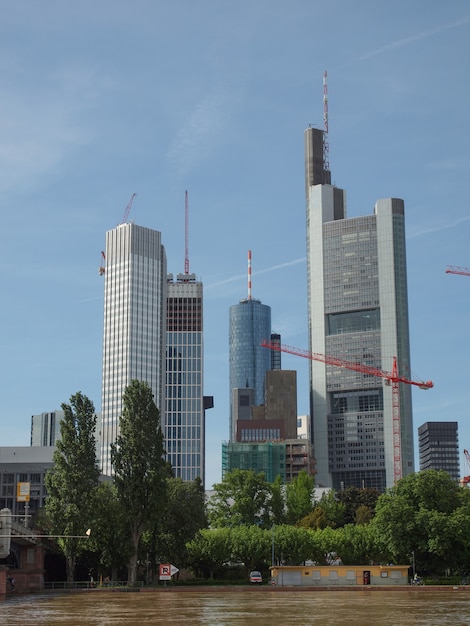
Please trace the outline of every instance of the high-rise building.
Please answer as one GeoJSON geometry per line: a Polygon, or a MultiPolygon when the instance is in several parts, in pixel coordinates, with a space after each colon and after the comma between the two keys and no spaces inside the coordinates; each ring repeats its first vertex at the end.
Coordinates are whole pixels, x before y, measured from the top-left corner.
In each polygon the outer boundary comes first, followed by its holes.
{"type": "MultiPolygon", "coordinates": [[[[56,446],[57,441],[61,440],[61,423],[64,417],[64,410],[57,410],[49,412],[44,412],[40,414],[31,416],[31,446],[36,447],[56,446]]],[[[99,412],[96,416],[95,441],[96,447],[95,452],[98,462],[101,455],[101,415],[99,412]]]]}
{"type": "MultiPolygon", "coordinates": [[[[248,251],[248,297],[242,300],[236,305],[231,306],[229,312],[229,375],[230,397],[230,441],[236,441],[236,422],[237,418],[233,403],[234,397],[234,390],[245,388],[254,390],[254,397],[255,405],[260,405],[264,403],[265,391],[265,376],[267,371],[273,369],[273,364],[280,369],[280,361],[273,361],[272,351],[260,346],[262,341],[271,338],[271,308],[260,301],[251,297],[251,251],[248,251]]],[[[280,336],[276,334],[275,338],[280,340],[280,336]]]]}
{"type": "MultiPolygon", "coordinates": [[[[373,215],[347,218],[344,191],[330,184],[324,158],[325,133],[309,127],[305,132],[305,154],[309,346],[311,352],[360,363],[391,372],[395,356],[400,376],[410,378],[410,361],[404,211],[404,201],[392,198],[377,201],[373,215]]],[[[310,365],[310,384],[312,431],[318,485],[339,489],[351,486],[376,488],[382,491],[394,483],[394,450],[392,388],[381,378],[311,360],[310,365]]],[[[410,384],[400,386],[400,433],[402,476],[414,471],[412,412],[410,384]]]]}
{"type": "Polygon", "coordinates": [[[447,471],[453,480],[459,482],[460,472],[458,441],[458,422],[426,422],[418,428],[419,464],[421,470],[431,469],[447,471]]]}
{"type": "Polygon", "coordinates": [[[122,399],[126,386],[134,379],[147,382],[152,389],[155,403],[163,419],[165,405],[164,390],[166,315],[167,262],[160,232],[130,223],[123,223],[106,233],[106,259],[104,295],[104,327],[102,381],[102,411],[101,462],[103,474],[112,475],[110,448],[119,433],[119,419],[122,413],[122,399]]]}
{"type": "Polygon", "coordinates": [[[194,273],[178,274],[175,282],[171,273],[168,277],[167,312],[166,394],[166,405],[164,425],[165,446],[168,460],[171,464],[175,475],[185,481],[190,481],[198,477],[204,482],[205,456],[204,452],[205,430],[203,384],[203,283],[198,281],[194,273]]]}
{"type": "Polygon", "coordinates": [[[61,410],[56,410],[49,412],[45,412],[31,417],[31,446],[55,446],[57,440],[61,438],[60,425],[65,413],[61,410]]]}

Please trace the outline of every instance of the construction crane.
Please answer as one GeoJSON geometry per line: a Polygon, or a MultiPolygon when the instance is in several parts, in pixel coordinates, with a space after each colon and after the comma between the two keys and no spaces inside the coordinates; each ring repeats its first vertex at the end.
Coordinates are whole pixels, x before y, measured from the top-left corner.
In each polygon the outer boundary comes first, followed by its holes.
{"type": "Polygon", "coordinates": [[[445,272],[448,273],[461,275],[470,276],[470,269],[468,268],[449,265],[446,268],[445,272]]]}
{"type": "Polygon", "coordinates": [[[470,481],[470,454],[468,450],[464,448],[464,454],[466,461],[466,465],[467,471],[469,474],[463,477],[462,478],[460,482],[461,486],[469,485],[470,481]]]}
{"type": "Polygon", "coordinates": [[[348,361],[341,358],[324,355],[266,340],[262,341],[261,346],[275,350],[285,352],[327,364],[348,369],[368,375],[375,376],[384,379],[386,384],[392,386],[392,413],[393,435],[394,459],[394,479],[395,483],[402,478],[401,440],[400,427],[400,414],[399,383],[407,384],[416,386],[421,389],[427,390],[434,386],[432,381],[414,381],[399,375],[398,370],[396,357],[393,357],[392,371],[390,372],[367,365],[348,361]]]}
{"type": "Polygon", "coordinates": [[[121,224],[127,223],[128,218],[134,199],[137,194],[133,193],[126,207],[123,218],[121,222],[121,224]]]}
{"type": "Polygon", "coordinates": [[[104,251],[101,251],[101,261],[99,269],[99,274],[100,276],[104,275],[105,271],[106,259],[104,251]]]}

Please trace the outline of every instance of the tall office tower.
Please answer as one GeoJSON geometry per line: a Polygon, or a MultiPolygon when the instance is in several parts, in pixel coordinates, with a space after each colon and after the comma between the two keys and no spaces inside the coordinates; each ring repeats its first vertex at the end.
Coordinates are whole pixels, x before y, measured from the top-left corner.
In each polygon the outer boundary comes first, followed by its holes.
{"type": "Polygon", "coordinates": [[[204,484],[205,453],[204,455],[205,430],[203,384],[203,283],[196,280],[195,274],[177,274],[177,280],[173,281],[172,273],[168,277],[167,322],[166,391],[166,404],[164,430],[167,460],[171,463],[175,476],[189,482],[199,476],[204,484]]]}
{"type": "MultiPolygon", "coordinates": [[[[309,345],[310,351],[368,365],[391,372],[395,356],[400,376],[410,378],[410,361],[404,215],[404,202],[398,199],[377,200],[373,215],[346,218],[345,192],[325,182],[325,163],[320,157],[324,152],[325,132],[309,127],[305,132],[305,150],[309,345]]],[[[318,485],[339,489],[349,487],[374,487],[382,491],[394,483],[394,452],[392,389],[383,379],[315,361],[310,361],[310,385],[312,430],[318,485]]],[[[406,475],[414,470],[411,392],[410,385],[400,385],[400,416],[401,474],[406,475]]]]}
{"type": "Polygon", "coordinates": [[[426,422],[418,428],[419,463],[420,467],[420,471],[428,469],[441,470],[447,471],[450,475],[452,479],[458,482],[460,475],[460,469],[458,443],[458,426],[457,422],[426,422]]]}
{"type": "Polygon", "coordinates": [[[164,398],[164,371],[165,363],[167,262],[160,232],[130,223],[123,223],[106,233],[106,265],[105,272],[103,361],[102,374],[102,411],[101,462],[103,474],[112,475],[110,446],[118,435],[119,420],[122,412],[122,397],[126,387],[133,379],[147,382],[152,389],[155,403],[163,419],[165,405],[164,398]]]}
{"type": "Polygon", "coordinates": [[[65,413],[61,410],[56,410],[51,412],[45,412],[31,417],[31,446],[55,446],[57,440],[61,438],[60,425],[65,413]]]}
{"type": "Polygon", "coordinates": [[[251,296],[251,252],[248,252],[248,297],[242,300],[236,305],[231,306],[229,312],[229,362],[230,408],[230,441],[236,441],[236,417],[233,405],[233,390],[239,388],[254,388],[255,405],[260,405],[264,403],[265,389],[265,376],[267,371],[271,369],[271,351],[260,346],[261,342],[271,337],[271,308],[251,296]]]}

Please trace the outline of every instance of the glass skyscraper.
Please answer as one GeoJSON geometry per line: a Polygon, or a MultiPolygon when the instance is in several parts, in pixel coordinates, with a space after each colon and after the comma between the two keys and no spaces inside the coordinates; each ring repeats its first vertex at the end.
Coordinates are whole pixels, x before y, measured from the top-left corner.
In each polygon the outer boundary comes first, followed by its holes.
{"type": "Polygon", "coordinates": [[[127,385],[134,379],[147,382],[153,391],[154,400],[163,421],[164,409],[164,372],[165,362],[167,262],[160,232],[130,223],[124,223],[106,233],[106,264],[105,273],[103,358],[102,375],[102,411],[101,456],[102,473],[112,475],[110,446],[118,435],[119,420],[122,412],[122,396],[127,385]]]}
{"type": "Polygon", "coordinates": [[[271,338],[271,307],[262,304],[258,299],[247,298],[230,307],[229,314],[229,379],[231,404],[230,409],[230,441],[235,441],[237,415],[234,415],[232,396],[232,390],[238,388],[254,388],[254,399],[257,406],[264,404],[265,386],[265,373],[272,368],[272,355],[269,349],[261,347],[261,341],[271,338]]]}
{"type": "MultiPolygon", "coordinates": [[[[309,346],[311,352],[364,364],[391,372],[395,356],[400,376],[410,378],[410,358],[404,212],[404,202],[398,199],[377,200],[373,214],[347,219],[344,191],[327,183],[322,159],[324,136],[323,131],[310,128],[305,131],[305,149],[309,346]]],[[[394,453],[392,389],[383,379],[312,360],[310,364],[310,388],[312,429],[318,485],[338,489],[349,487],[374,487],[382,491],[394,484],[394,453]]],[[[400,384],[400,433],[402,476],[414,472],[413,428],[410,385],[400,384]]]]}
{"type": "Polygon", "coordinates": [[[185,481],[191,481],[198,477],[204,482],[205,456],[204,452],[205,430],[203,384],[203,284],[197,281],[195,274],[178,274],[175,282],[171,273],[168,277],[167,312],[166,394],[166,405],[164,430],[167,459],[172,465],[174,475],[185,481]]]}

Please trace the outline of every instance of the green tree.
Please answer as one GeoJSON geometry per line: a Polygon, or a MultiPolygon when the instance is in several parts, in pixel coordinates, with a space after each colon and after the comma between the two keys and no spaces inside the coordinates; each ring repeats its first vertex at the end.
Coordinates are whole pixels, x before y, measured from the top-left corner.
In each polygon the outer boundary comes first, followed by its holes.
{"type": "Polygon", "coordinates": [[[90,546],[96,553],[100,568],[100,574],[107,575],[113,580],[118,580],[118,570],[127,564],[131,549],[128,532],[126,532],[124,511],[118,499],[115,486],[112,482],[101,483],[97,492],[96,504],[93,516],[93,531],[90,542],[90,546]]]}
{"type": "Polygon", "coordinates": [[[327,525],[333,528],[337,528],[344,525],[345,513],[346,505],[337,499],[337,494],[334,490],[330,490],[323,493],[319,501],[315,504],[315,508],[319,507],[325,512],[328,523],[327,525]]]}
{"type": "Polygon", "coordinates": [[[313,508],[314,486],[314,477],[309,475],[303,470],[291,482],[286,485],[287,522],[292,523],[296,523],[311,512],[313,508]]]}
{"type": "Polygon", "coordinates": [[[66,558],[67,581],[73,581],[77,559],[86,547],[86,540],[76,537],[85,534],[86,530],[90,527],[96,500],[96,492],[98,487],[99,471],[95,451],[95,439],[96,417],[93,403],[79,391],[70,398],[70,404],[63,403],[61,407],[64,413],[64,417],[60,425],[61,438],[57,442],[53,458],[53,468],[46,473],[45,483],[48,495],[45,506],[51,534],[66,535],[58,539],[58,543],[66,558]]]}
{"type": "Polygon", "coordinates": [[[264,473],[257,473],[252,470],[243,470],[237,469],[226,474],[221,483],[214,485],[214,494],[208,504],[208,515],[210,523],[213,528],[220,527],[233,527],[241,524],[250,525],[270,526],[269,504],[271,495],[270,488],[265,479],[264,473]]]}
{"type": "Polygon", "coordinates": [[[348,488],[339,491],[335,493],[336,500],[344,504],[345,505],[344,516],[344,524],[354,523],[356,520],[356,513],[359,507],[362,507],[361,517],[367,516],[364,507],[369,508],[369,519],[373,516],[378,497],[380,496],[380,492],[376,489],[370,488],[346,487],[348,488]]]}
{"type": "Polygon", "coordinates": [[[123,509],[126,527],[130,536],[131,548],[128,564],[128,583],[133,584],[136,580],[139,543],[143,532],[164,509],[164,496],[166,481],[166,464],[164,460],[163,436],[160,425],[160,414],[154,402],[151,387],[144,381],[132,380],[125,390],[123,397],[123,411],[120,420],[120,433],[115,443],[111,445],[111,458],[114,474],[114,480],[117,496],[123,509]]]}
{"type": "Polygon", "coordinates": [[[215,572],[221,569],[223,565],[231,560],[232,556],[232,547],[230,535],[232,529],[228,528],[216,528],[212,529],[201,529],[192,540],[188,542],[186,546],[191,566],[196,573],[206,578],[213,578],[215,572]]]}
{"type": "Polygon", "coordinates": [[[286,509],[285,486],[279,474],[274,481],[269,486],[271,496],[270,498],[269,505],[271,517],[271,523],[277,525],[284,524],[286,521],[286,509]]]}
{"type": "Polygon", "coordinates": [[[152,552],[151,538],[155,536],[155,554],[164,562],[174,563],[178,568],[187,567],[189,560],[186,544],[202,529],[207,527],[207,521],[204,486],[199,478],[191,482],[185,482],[180,478],[168,478],[167,482],[166,505],[161,517],[157,521],[157,530],[155,534],[146,533],[145,538],[149,545],[148,553],[152,552]]]}
{"type": "Polygon", "coordinates": [[[414,555],[417,570],[426,570],[431,573],[440,573],[448,568],[459,568],[468,566],[470,531],[470,498],[468,490],[462,488],[444,471],[425,470],[402,478],[395,486],[379,497],[376,508],[376,514],[370,524],[376,533],[376,540],[381,547],[383,553],[387,555],[395,562],[411,562],[414,555]]]}

